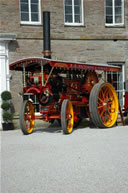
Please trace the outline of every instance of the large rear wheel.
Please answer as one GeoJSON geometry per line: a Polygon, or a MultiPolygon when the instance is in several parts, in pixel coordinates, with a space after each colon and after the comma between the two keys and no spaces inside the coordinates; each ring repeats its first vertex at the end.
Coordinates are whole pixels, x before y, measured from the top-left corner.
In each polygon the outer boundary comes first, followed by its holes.
{"type": "Polygon", "coordinates": [[[24,102],[21,108],[20,117],[20,127],[23,133],[23,134],[27,135],[32,133],[33,131],[35,122],[34,117],[34,109],[33,104],[29,101],[24,101],[24,102]]]}
{"type": "Polygon", "coordinates": [[[105,83],[101,82],[102,83],[97,83],[92,89],[90,94],[89,103],[89,109],[92,122],[94,123],[96,127],[103,128],[108,128],[114,126],[117,120],[119,108],[119,104],[117,95],[115,90],[113,86],[109,83],[105,83]]]}
{"type": "Polygon", "coordinates": [[[70,134],[73,130],[74,118],[73,107],[71,101],[70,101],[67,99],[63,101],[61,108],[61,124],[63,131],[64,134],[70,134]]]}

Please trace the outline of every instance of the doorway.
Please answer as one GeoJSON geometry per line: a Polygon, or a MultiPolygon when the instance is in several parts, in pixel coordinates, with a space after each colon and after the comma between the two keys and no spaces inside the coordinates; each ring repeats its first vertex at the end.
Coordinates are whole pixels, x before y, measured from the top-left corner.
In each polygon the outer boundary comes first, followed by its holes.
{"type": "MultiPolygon", "coordinates": [[[[9,87],[9,74],[8,59],[8,42],[4,41],[0,41],[0,93],[6,90],[7,90],[11,89],[9,87]]],[[[1,128],[2,116],[2,111],[0,107],[0,129],[1,128]]],[[[0,106],[1,106],[2,101],[1,100],[1,96],[0,98],[0,106]]]]}

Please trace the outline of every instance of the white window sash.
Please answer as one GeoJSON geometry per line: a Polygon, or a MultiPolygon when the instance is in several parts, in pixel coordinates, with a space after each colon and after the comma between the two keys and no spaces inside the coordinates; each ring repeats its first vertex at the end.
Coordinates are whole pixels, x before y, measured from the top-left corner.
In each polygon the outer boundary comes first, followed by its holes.
{"type": "Polygon", "coordinates": [[[31,19],[31,2],[30,1],[32,0],[28,0],[29,6],[29,21],[32,22],[31,19]]]}
{"type": "MultiPolygon", "coordinates": [[[[33,25],[37,25],[41,24],[41,5],[40,0],[38,0],[38,12],[39,16],[38,14],[39,18],[39,21],[34,22],[36,21],[33,22],[31,18],[31,0],[28,0],[28,5],[29,11],[28,9],[29,13],[29,21],[21,21],[21,16],[20,19],[20,23],[23,24],[33,25]]],[[[20,8],[20,17],[21,15],[21,6],[20,8]]]]}
{"type": "Polygon", "coordinates": [[[113,24],[115,24],[115,0],[112,0],[113,13],[112,17],[113,15],[113,24]]]}
{"type": "Polygon", "coordinates": [[[72,0],[72,20],[73,22],[71,23],[75,23],[75,13],[74,8],[75,10],[74,4],[74,0],[72,0]]]}
{"type": "Polygon", "coordinates": [[[83,15],[84,17],[83,4],[83,0],[81,0],[81,19],[82,19],[81,23],[79,23],[75,22],[75,11],[74,0],[72,0],[72,22],[71,23],[65,22],[65,0],[64,1],[64,21],[65,25],[70,26],[83,26],[84,24],[84,19],[83,15]]]}
{"type": "MultiPolygon", "coordinates": [[[[113,10],[112,17],[113,18],[113,23],[112,24],[109,24],[109,23],[105,23],[105,26],[124,26],[124,0],[121,0],[121,10],[122,12],[121,12],[121,19],[122,19],[122,23],[115,23],[115,0],[112,0],[112,10],[113,10]]],[[[106,13],[106,3],[105,3],[105,13],[106,13]]],[[[106,0],[105,1],[106,1],[106,0]]],[[[106,17],[106,16],[105,16],[106,17]]],[[[106,18],[105,19],[106,19],[106,18]]],[[[105,20],[106,21],[106,20],[105,20]]]]}

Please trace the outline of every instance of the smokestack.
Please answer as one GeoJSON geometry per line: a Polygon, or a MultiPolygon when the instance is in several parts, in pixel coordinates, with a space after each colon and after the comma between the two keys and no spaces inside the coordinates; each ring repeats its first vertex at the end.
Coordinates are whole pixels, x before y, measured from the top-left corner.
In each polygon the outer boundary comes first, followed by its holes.
{"type": "Polygon", "coordinates": [[[43,13],[43,35],[44,39],[43,44],[43,53],[45,58],[51,58],[51,47],[50,32],[50,12],[46,11],[44,12],[43,13]]]}

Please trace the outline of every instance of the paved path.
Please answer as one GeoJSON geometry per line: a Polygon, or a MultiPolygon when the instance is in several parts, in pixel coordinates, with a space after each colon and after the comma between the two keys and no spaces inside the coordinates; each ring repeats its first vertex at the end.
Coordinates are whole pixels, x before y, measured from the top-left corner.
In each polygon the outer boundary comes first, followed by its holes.
{"type": "Polygon", "coordinates": [[[37,130],[31,135],[27,136],[22,135],[20,130],[1,132],[2,144],[2,178],[1,182],[2,188],[2,193],[128,193],[128,126],[122,127],[122,126],[109,129],[92,129],[84,126],[76,130],[70,135],[63,135],[59,127],[48,125],[37,130]]]}

